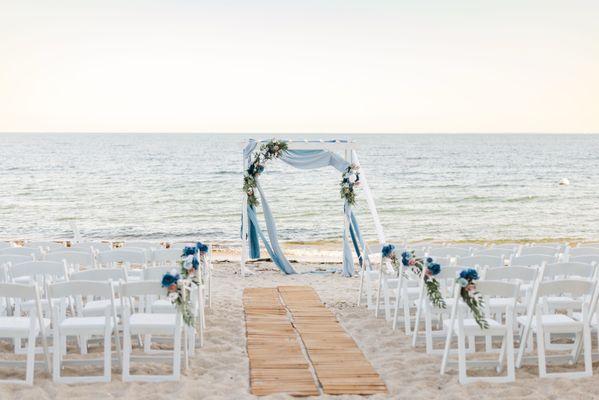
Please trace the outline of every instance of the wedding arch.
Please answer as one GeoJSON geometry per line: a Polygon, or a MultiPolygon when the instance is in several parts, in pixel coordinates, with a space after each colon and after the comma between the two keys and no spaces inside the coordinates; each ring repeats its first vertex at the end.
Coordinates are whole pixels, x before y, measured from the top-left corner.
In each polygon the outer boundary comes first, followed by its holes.
{"type": "Polygon", "coordinates": [[[309,170],[330,166],[341,172],[340,191],[343,204],[344,225],[342,230],[343,246],[343,276],[352,276],[354,271],[353,256],[349,241],[352,242],[360,267],[370,264],[368,247],[363,239],[352,207],[355,203],[355,190],[358,186],[362,188],[373,220],[379,242],[384,245],[385,237],[376,208],[375,203],[363,170],[360,165],[356,151],[357,146],[354,141],[344,140],[265,140],[257,141],[251,138],[243,150],[244,191],[242,197],[242,224],[241,228],[242,248],[240,261],[243,274],[247,271],[246,264],[248,260],[260,258],[260,239],[273,262],[286,274],[294,274],[294,270],[285,256],[279,244],[275,222],[264,192],[259,183],[259,175],[265,171],[265,165],[272,160],[278,159],[296,168],[309,170]],[[261,203],[266,227],[266,235],[261,229],[256,210],[261,203]]]}

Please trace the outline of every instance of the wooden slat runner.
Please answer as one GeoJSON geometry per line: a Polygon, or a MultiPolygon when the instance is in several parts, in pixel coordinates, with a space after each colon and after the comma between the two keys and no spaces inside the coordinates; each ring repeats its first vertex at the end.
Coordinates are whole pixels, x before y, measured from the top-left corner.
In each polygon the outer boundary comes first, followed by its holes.
{"type": "Polygon", "coordinates": [[[243,299],[246,321],[247,345],[248,356],[250,361],[250,379],[251,393],[258,396],[276,393],[286,393],[297,396],[319,395],[319,391],[314,380],[308,361],[303,353],[295,331],[287,316],[287,311],[281,302],[276,288],[249,288],[244,290],[243,299]]]}
{"type": "Polygon", "coordinates": [[[325,394],[350,394],[367,395],[387,392],[386,386],[353,340],[340,325],[334,315],[324,306],[316,292],[309,286],[281,286],[277,288],[248,288],[243,291],[243,302],[246,319],[247,347],[250,364],[250,379],[251,393],[258,396],[282,392],[297,396],[315,396],[320,394],[310,368],[310,363],[325,394]],[[308,355],[309,361],[303,352],[297,337],[298,332],[308,355]],[[290,312],[293,322],[291,324],[286,311],[290,312]]]}
{"type": "Polygon", "coordinates": [[[323,304],[315,290],[307,286],[280,286],[278,289],[283,300],[293,318],[293,325],[300,335],[324,393],[329,394],[354,394],[365,395],[388,392],[386,386],[380,377],[358,347],[352,337],[348,335],[331,312],[323,304]]]}

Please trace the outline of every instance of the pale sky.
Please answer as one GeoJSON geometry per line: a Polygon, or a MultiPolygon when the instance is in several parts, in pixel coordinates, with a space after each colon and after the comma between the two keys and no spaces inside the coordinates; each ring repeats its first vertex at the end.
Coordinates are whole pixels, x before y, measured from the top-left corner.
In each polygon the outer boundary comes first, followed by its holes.
{"type": "Polygon", "coordinates": [[[358,0],[255,0],[162,0],[0,0],[0,132],[29,131],[74,132],[289,132],[350,133],[383,132],[599,132],[599,1],[561,0],[470,0],[406,1],[358,0]]]}

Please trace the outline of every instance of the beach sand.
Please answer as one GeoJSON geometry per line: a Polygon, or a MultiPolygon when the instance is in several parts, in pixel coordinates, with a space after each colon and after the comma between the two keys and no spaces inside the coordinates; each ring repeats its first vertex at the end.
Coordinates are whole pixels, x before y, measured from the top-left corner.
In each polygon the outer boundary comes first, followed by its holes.
{"type": "MultiPolygon", "coordinates": [[[[208,326],[205,344],[191,361],[190,368],[179,383],[122,383],[118,366],[113,366],[113,381],[107,384],[57,385],[38,366],[33,387],[0,384],[0,399],[86,399],[130,399],[134,400],[163,399],[255,399],[249,392],[248,375],[248,360],[246,355],[244,319],[241,301],[243,287],[273,287],[277,285],[309,285],[315,288],[325,303],[333,312],[389,387],[389,394],[368,397],[372,399],[463,399],[467,398],[486,399],[580,399],[599,398],[599,388],[596,377],[575,380],[555,379],[538,379],[536,366],[526,366],[516,371],[516,382],[511,384],[494,384],[480,383],[463,386],[458,383],[457,368],[452,368],[446,376],[439,376],[440,356],[430,356],[425,353],[423,344],[414,349],[409,338],[399,331],[394,332],[383,318],[376,319],[371,311],[356,306],[359,278],[344,278],[337,274],[299,274],[285,277],[269,263],[257,264],[258,273],[245,279],[238,275],[238,264],[233,262],[219,262],[214,265],[214,289],[213,308],[208,313],[207,320],[208,326]]],[[[339,268],[338,264],[327,265],[303,263],[293,265],[304,272],[320,268],[339,268]]],[[[168,367],[137,365],[132,371],[167,371],[168,367]]],[[[332,399],[357,399],[361,396],[321,396],[332,399]]],[[[267,399],[286,399],[291,397],[284,394],[263,397],[267,399]]],[[[2,368],[0,378],[12,376],[8,369],[2,368]]]]}

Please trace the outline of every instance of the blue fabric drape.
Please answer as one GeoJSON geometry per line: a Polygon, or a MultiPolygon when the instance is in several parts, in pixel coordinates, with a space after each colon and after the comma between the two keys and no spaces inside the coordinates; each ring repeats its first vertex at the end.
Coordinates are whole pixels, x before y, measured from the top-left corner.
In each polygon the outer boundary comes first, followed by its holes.
{"type": "MultiPolygon", "coordinates": [[[[295,272],[284,255],[278,243],[276,225],[271,211],[262,189],[258,182],[257,187],[261,201],[268,234],[268,240],[260,229],[255,208],[248,206],[249,225],[248,230],[248,238],[251,258],[256,258],[260,256],[258,236],[262,239],[266,249],[274,263],[285,273],[290,274],[295,272]]],[[[349,166],[348,162],[336,154],[325,150],[287,150],[280,158],[283,162],[300,169],[313,169],[331,166],[342,172],[349,166]]],[[[348,235],[351,237],[353,245],[361,265],[363,260],[360,250],[364,245],[355,216],[347,203],[343,205],[345,217],[348,222],[349,233],[344,226],[343,245],[343,276],[352,276],[354,271],[351,249],[347,239],[348,235]]],[[[246,169],[251,164],[251,155],[258,143],[251,139],[244,149],[244,157],[246,169]]]]}

